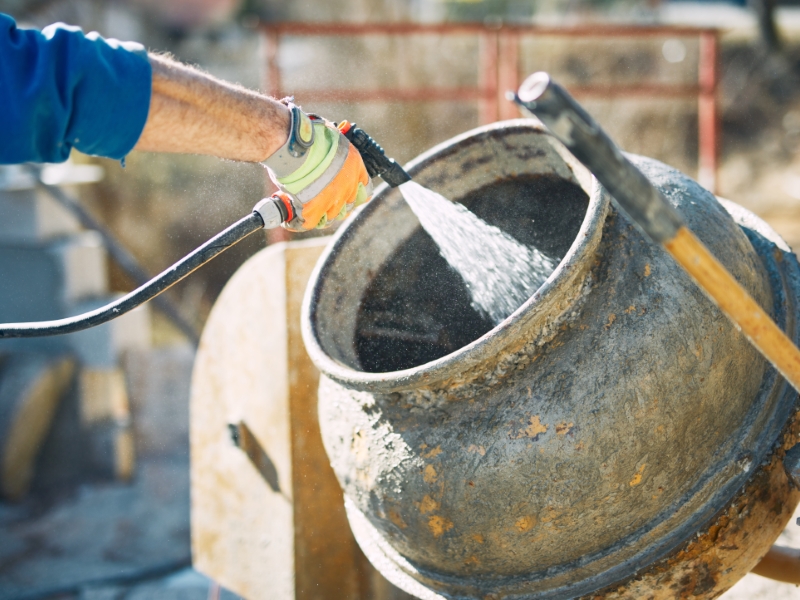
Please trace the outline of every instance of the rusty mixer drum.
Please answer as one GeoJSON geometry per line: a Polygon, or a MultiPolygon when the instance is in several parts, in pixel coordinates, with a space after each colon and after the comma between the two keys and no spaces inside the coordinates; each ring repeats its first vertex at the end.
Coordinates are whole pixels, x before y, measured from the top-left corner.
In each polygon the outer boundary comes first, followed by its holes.
{"type": "MultiPolygon", "coordinates": [[[[616,210],[601,186],[556,142],[530,121],[517,119],[472,131],[427,152],[408,167],[415,181],[467,206],[481,218],[561,262],[532,298],[496,328],[472,309],[464,283],[448,266],[396,189],[382,188],[357,217],[340,230],[312,276],[303,311],[304,338],[310,356],[321,371],[319,414],[324,443],[344,493],[351,526],[365,554],[392,583],[421,598],[716,597],[751,569],[782,531],[800,497],[788,480],[780,459],[798,438],[796,395],[663,250],[649,242],[616,210]]],[[[701,239],[793,339],[799,339],[795,318],[800,269],[788,247],[766,224],[733,203],[722,203],[687,177],[656,161],[634,156],[632,160],[671,201],[701,239]]]]}

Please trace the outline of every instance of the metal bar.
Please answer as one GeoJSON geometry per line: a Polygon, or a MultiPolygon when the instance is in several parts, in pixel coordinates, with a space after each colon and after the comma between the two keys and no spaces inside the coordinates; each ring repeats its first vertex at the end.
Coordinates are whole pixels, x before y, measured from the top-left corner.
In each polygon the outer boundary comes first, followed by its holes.
{"type": "MultiPolygon", "coordinates": [[[[262,27],[261,31],[264,40],[265,60],[265,65],[263,86],[269,95],[279,99],[283,97],[281,72],[278,60],[279,56],[281,32],[276,29],[262,27]]],[[[290,236],[288,231],[280,227],[266,230],[266,240],[268,245],[288,241],[290,236]]],[[[277,189],[270,179],[268,171],[264,169],[265,198],[271,196],[277,189]]]]}
{"type": "Polygon", "coordinates": [[[705,32],[700,35],[698,112],[698,123],[699,165],[698,182],[714,194],[716,192],[719,148],[719,129],[717,109],[718,65],[718,38],[716,32],[705,32]]]}
{"type": "MultiPolygon", "coordinates": [[[[498,98],[509,89],[515,89],[511,82],[516,80],[516,86],[520,85],[517,79],[503,74],[499,75],[500,85],[484,89],[472,88],[429,88],[412,90],[394,89],[366,90],[302,90],[294,92],[295,99],[308,101],[349,102],[396,101],[459,101],[492,100],[496,89],[498,98]]],[[[645,84],[629,86],[576,86],[570,88],[575,96],[601,98],[609,98],[648,96],[696,99],[700,89],[696,86],[670,86],[645,84]]],[[[516,118],[517,112],[514,108],[510,115],[500,118],[516,118]]],[[[504,101],[499,105],[503,108],[508,103],[504,101]]]]}
{"type": "Polygon", "coordinates": [[[700,38],[699,85],[670,86],[657,84],[642,84],[627,86],[575,86],[572,90],[576,96],[602,98],[651,97],[679,99],[696,98],[698,102],[699,182],[712,192],[716,192],[719,148],[718,110],[716,97],[718,76],[718,31],[710,28],[659,26],[642,27],[609,25],[589,25],[566,28],[534,26],[504,25],[499,29],[472,23],[451,24],[383,23],[350,24],[346,23],[274,23],[260,25],[266,36],[270,81],[274,82],[273,95],[280,96],[280,74],[277,58],[280,35],[316,36],[396,35],[429,34],[476,35],[480,38],[478,88],[395,90],[327,90],[296,92],[296,96],[321,101],[337,102],[434,101],[462,101],[477,100],[479,104],[479,122],[483,124],[517,116],[514,108],[499,98],[499,94],[517,86],[519,73],[519,38],[524,35],[595,38],[618,37],[690,36],[700,38]]]}
{"type": "Polygon", "coordinates": [[[505,93],[510,90],[516,90],[519,86],[519,35],[514,30],[499,36],[498,78],[497,91],[498,95],[499,115],[500,120],[512,119],[519,117],[518,107],[505,99],[505,93]]]}
{"type": "Polygon", "coordinates": [[[602,85],[570,86],[570,90],[575,96],[603,98],[618,98],[646,96],[660,98],[683,98],[694,99],[698,97],[699,87],[694,85],[686,86],[673,86],[658,84],[637,84],[635,85],[602,85]]]}
{"type": "Polygon", "coordinates": [[[278,61],[278,55],[280,47],[280,31],[269,29],[263,29],[264,34],[267,66],[266,75],[265,88],[272,97],[280,99],[283,95],[281,90],[282,86],[280,67],[278,61]]]}
{"type": "Polygon", "coordinates": [[[365,23],[361,24],[341,23],[327,23],[323,24],[309,23],[285,22],[261,24],[261,30],[287,35],[351,36],[358,35],[460,34],[478,34],[490,32],[513,32],[519,35],[544,35],[566,37],[613,37],[624,36],[633,37],[672,36],[697,36],[704,33],[713,33],[715,29],[705,28],[661,26],[591,25],[568,27],[529,26],[504,24],[499,30],[479,24],[464,23],[460,24],[449,23],[437,24],[401,23],[365,23]]]}
{"type": "Polygon", "coordinates": [[[292,93],[299,103],[302,99],[307,101],[350,102],[407,101],[411,102],[422,101],[464,101],[491,100],[493,95],[491,90],[482,90],[475,88],[426,88],[417,90],[399,89],[359,90],[355,89],[299,90],[292,93]]]}
{"type": "Polygon", "coordinates": [[[481,95],[479,102],[479,121],[481,125],[492,123],[498,120],[499,103],[497,96],[498,74],[498,56],[499,34],[495,31],[484,31],[479,38],[479,58],[478,91],[481,95]]]}

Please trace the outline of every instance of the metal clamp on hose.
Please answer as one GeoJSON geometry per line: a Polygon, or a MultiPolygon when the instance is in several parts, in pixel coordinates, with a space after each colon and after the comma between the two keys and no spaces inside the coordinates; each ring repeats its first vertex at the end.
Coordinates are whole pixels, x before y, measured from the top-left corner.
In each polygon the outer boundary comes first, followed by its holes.
{"type": "Polygon", "coordinates": [[[284,192],[277,192],[271,196],[263,199],[254,206],[253,211],[259,214],[264,223],[264,229],[271,229],[280,226],[282,223],[290,221],[294,216],[294,212],[290,198],[284,192]]]}

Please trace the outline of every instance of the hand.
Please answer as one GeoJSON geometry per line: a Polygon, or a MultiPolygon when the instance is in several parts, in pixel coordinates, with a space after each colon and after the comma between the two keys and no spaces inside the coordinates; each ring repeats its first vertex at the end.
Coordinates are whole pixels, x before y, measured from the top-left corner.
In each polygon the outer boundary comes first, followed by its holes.
{"type": "Polygon", "coordinates": [[[314,140],[301,157],[287,158],[286,146],[265,161],[272,179],[281,190],[291,198],[294,216],[284,227],[292,231],[304,231],[328,226],[335,220],[344,219],[358,206],[368,201],[372,191],[372,184],[359,152],[338,129],[328,122],[316,117],[309,117],[292,106],[297,125],[293,124],[288,144],[292,143],[292,136],[314,140]],[[287,174],[281,174],[281,169],[285,172],[289,166],[297,168],[287,174]],[[313,139],[308,131],[313,127],[313,139]]]}

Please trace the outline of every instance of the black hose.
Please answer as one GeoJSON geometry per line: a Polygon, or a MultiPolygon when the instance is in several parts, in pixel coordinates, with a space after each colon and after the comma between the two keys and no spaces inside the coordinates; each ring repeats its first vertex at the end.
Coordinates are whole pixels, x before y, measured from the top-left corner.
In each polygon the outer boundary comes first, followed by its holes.
{"type": "MultiPolygon", "coordinates": [[[[96,231],[101,237],[109,255],[133,281],[136,286],[145,285],[151,278],[128,251],[118,243],[109,230],[92,217],[75,198],[71,197],[58,187],[46,184],[41,181],[41,167],[29,164],[28,169],[35,176],[37,186],[42,189],[72,213],[85,228],[96,231]]],[[[165,314],[188,339],[196,346],[199,342],[199,334],[196,327],[184,318],[178,309],[167,296],[160,296],[154,299],[154,306],[165,314]]]]}
{"type": "Polygon", "coordinates": [[[57,320],[36,322],[0,324],[0,339],[12,338],[37,337],[65,334],[83,330],[105,323],[130,311],[161,293],[224,251],[264,226],[264,222],[258,213],[254,212],[226,229],[163,272],[132,292],[105,306],[77,316],[57,320]]]}

